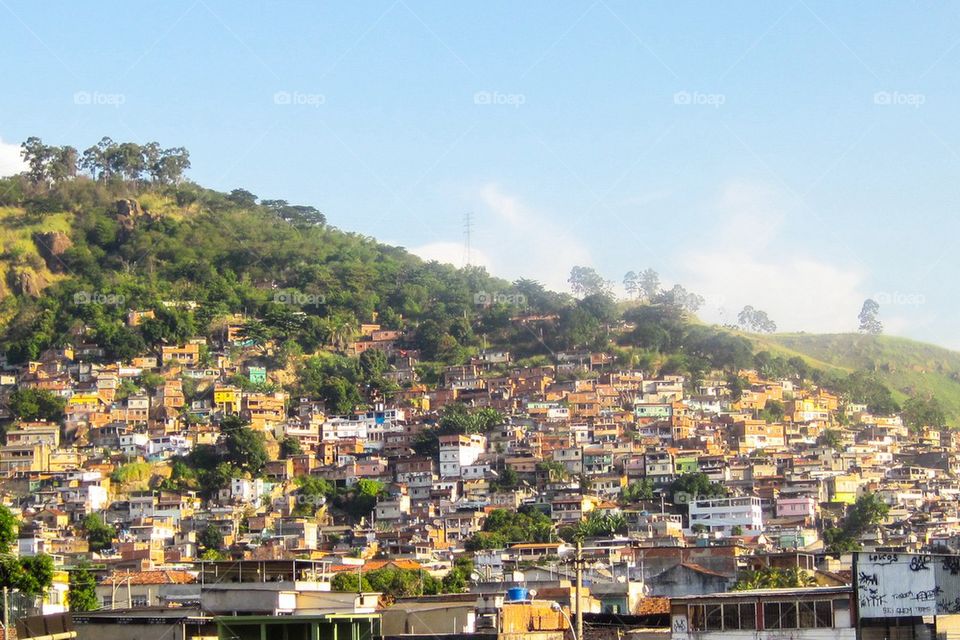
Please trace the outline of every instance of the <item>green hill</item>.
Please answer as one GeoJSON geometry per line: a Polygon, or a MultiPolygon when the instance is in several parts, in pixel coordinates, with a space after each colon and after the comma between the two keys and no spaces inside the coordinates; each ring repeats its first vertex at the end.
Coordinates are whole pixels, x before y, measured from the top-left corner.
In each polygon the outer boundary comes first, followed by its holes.
{"type": "Polygon", "coordinates": [[[786,356],[800,355],[812,366],[834,373],[847,373],[859,370],[872,372],[892,390],[895,400],[900,402],[913,395],[937,397],[952,423],[960,418],[960,353],[932,345],[894,336],[853,334],[821,334],[791,333],[767,335],[742,334],[754,343],[758,350],[766,350],[786,356]]]}
{"type": "Polygon", "coordinates": [[[661,292],[655,271],[647,270],[635,278],[646,302],[615,302],[593,268],[576,267],[570,281],[579,297],[549,291],[533,280],[505,282],[476,267],[459,268],[424,261],[400,248],[332,227],[315,207],[259,198],[243,189],[221,194],[182,179],[189,162],[187,150],[104,140],[79,155],[72,147],[47,147],[34,137],[27,142],[29,172],[0,180],[0,344],[10,363],[23,363],[52,346],[97,343],[107,361],[125,360],[198,335],[218,336],[229,319],[243,313],[244,343],[272,359],[274,369],[291,371],[295,390],[324,398],[341,411],[395,391],[381,377],[387,363],[376,357],[350,358],[347,345],[358,336],[361,324],[373,322],[404,332],[402,347],[419,350],[421,379],[434,382],[443,365],[464,363],[482,347],[506,348],[526,363],[553,362],[560,351],[612,350],[614,366],[685,375],[693,386],[710,371],[765,367],[769,374],[812,379],[893,410],[888,386],[899,403],[913,396],[936,398],[951,421],[960,420],[960,353],[899,338],[866,335],[748,334],[702,323],[693,315],[700,298],[678,285],[661,292]],[[131,308],[148,314],[137,327],[126,320],[131,308]]]}

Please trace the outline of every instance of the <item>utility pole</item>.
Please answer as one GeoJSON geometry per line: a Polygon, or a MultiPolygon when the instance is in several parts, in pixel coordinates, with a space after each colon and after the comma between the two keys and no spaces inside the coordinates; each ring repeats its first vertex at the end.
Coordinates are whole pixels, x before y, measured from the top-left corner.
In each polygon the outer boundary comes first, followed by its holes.
{"type": "Polygon", "coordinates": [[[9,589],[5,585],[3,588],[3,636],[4,640],[9,640],[9,603],[8,599],[9,589]]]}
{"type": "Polygon", "coordinates": [[[466,254],[465,258],[466,266],[471,266],[471,237],[473,224],[472,217],[473,216],[472,212],[467,212],[464,217],[464,223],[465,245],[466,254]]]}
{"type": "Polygon", "coordinates": [[[576,637],[579,639],[583,638],[583,616],[582,589],[583,585],[582,580],[583,558],[582,553],[582,541],[578,540],[576,544],[575,572],[576,576],[575,598],[576,600],[576,637]]]}

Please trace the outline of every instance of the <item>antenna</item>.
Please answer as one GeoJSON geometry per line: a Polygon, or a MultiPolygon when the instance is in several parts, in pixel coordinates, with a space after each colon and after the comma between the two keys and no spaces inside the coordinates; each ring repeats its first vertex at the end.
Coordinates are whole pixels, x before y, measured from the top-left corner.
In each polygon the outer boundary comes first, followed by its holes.
{"type": "Polygon", "coordinates": [[[471,239],[473,223],[473,212],[467,212],[464,216],[465,255],[465,266],[471,266],[471,239]]]}

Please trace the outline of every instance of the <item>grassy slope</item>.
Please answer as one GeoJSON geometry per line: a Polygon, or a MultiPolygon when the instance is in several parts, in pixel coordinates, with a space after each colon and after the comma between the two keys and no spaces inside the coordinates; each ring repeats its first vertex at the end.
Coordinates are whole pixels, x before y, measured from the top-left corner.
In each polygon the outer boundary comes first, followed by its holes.
{"type": "Polygon", "coordinates": [[[52,273],[46,266],[32,237],[35,232],[61,231],[69,234],[73,215],[65,212],[46,214],[42,216],[29,216],[21,208],[0,206],[0,274],[0,291],[5,297],[9,292],[10,272],[17,266],[30,266],[47,282],[52,282],[64,276],[52,273]]]}
{"type": "Polygon", "coordinates": [[[892,336],[872,336],[857,334],[826,334],[820,335],[799,333],[764,336],[744,334],[757,345],[758,350],[764,349],[788,355],[801,355],[813,366],[837,372],[847,372],[859,369],[873,371],[889,385],[899,403],[913,394],[928,395],[938,398],[953,423],[960,422],[960,353],[932,345],[892,336]]]}

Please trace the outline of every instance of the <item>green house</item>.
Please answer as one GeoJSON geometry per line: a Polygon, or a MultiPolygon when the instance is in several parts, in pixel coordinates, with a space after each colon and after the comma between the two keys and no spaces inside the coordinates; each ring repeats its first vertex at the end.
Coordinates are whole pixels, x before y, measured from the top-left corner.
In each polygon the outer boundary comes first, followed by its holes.
{"type": "Polygon", "coordinates": [[[344,614],[270,616],[221,616],[216,619],[219,640],[378,640],[381,635],[381,618],[379,614],[351,614],[344,614]]]}
{"type": "Polygon", "coordinates": [[[256,367],[250,366],[248,370],[249,381],[254,384],[264,384],[267,380],[266,367],[256,367]]]}
{"type": "Polygon", "coordinates": [[[676,473],[679,475],[690,473],[695,473],[699,471],[698,457],[694,456],[676,456],[674,460],[676,473]]]}

